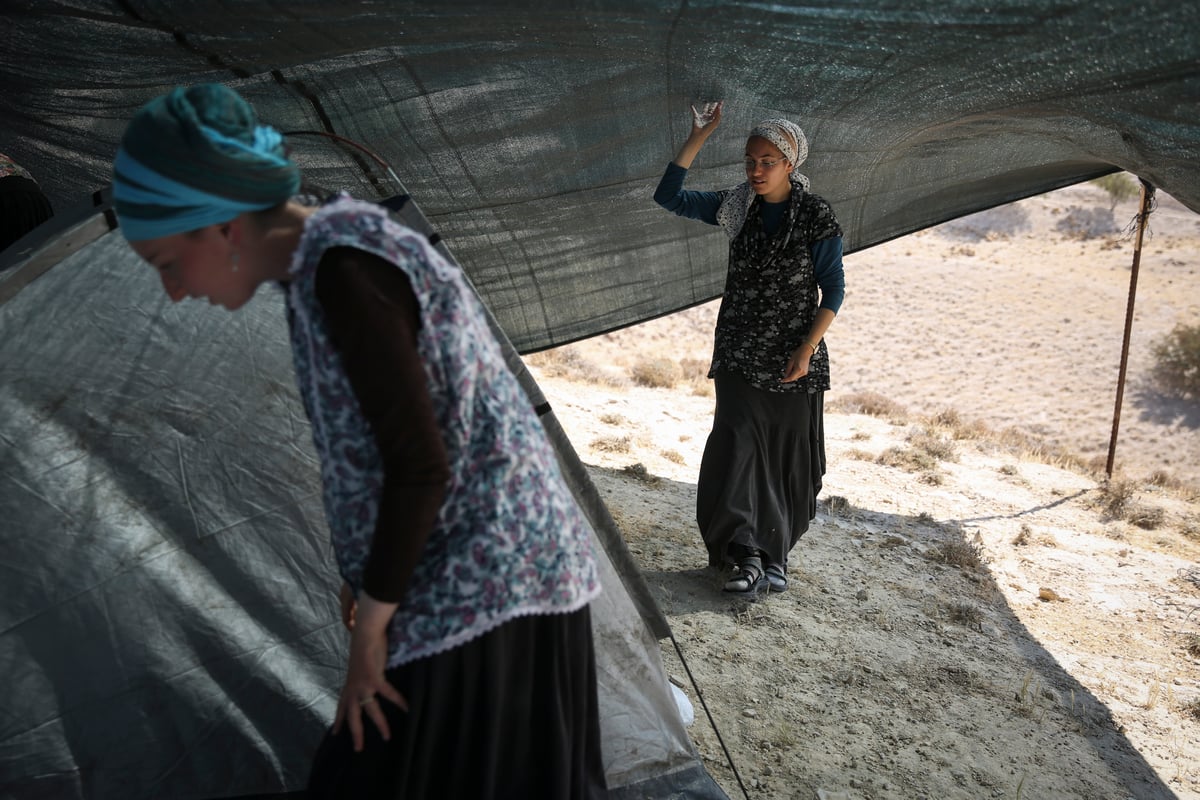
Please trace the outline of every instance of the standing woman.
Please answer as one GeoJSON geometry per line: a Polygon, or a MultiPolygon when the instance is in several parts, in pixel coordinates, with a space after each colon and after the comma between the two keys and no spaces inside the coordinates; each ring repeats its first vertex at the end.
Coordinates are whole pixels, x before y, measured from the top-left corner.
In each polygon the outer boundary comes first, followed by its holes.
{"type": "Polygon", "coordinates": [[[722,227],[730,240],[728,271],[717,322],[709,377],[715,380],[716,398],[714,422],[704,450],[697,487],[697,520],[713,567],[733,568],[723,590],[734,593],[781,592],[787,588],[788,555],[813,520],[826,464],[823,431],[823,396],[829,385],[829,359],[824,337],[843,300],[842,231],[828,202],[808,192],[809,180],[795,170],[807,157],[808,143],[800,127],[785,119],[768,119],[754,126],[747,139],[744,160],[747,181],[729,190],[692,192],[683,188],[688,168],[721,119],[721,102],[694,113],[690,135],[664,174],[653,198],[663,207],[679,215],[722,227]]]}
{"type": "Polygon", "coordinates": [[[423,237],[393,221],[380,206],[341,195],[316,208],[295,200],[300,177],[275,129],[259,124],[249,104],[227,87],[210,84],[174,90],[143,107],[128,125],[114,164],[114,200],[123,233],[135,251],[156,270],[172,301],[194,296],[237,310],[266,282],[283,289],[299,389],[320,459],[327,521],[341,578],[343,619],[350,631],[347,671],[332,729],[320,745],[310,774],[310,798],[605,798],[589,603],[599,591],[588,526],[560,472],[554,451],[460,270],[439,256],[423,237]]]}

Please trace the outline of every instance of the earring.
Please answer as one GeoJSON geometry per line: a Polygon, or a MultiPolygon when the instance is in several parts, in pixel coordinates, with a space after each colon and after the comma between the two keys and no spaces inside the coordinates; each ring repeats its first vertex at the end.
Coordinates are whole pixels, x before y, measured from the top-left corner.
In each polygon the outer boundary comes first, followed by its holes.
{"type": "Polygon", "coordinates": [[[239,254],[236,250],[231,253],[231,271],[235,273],[238,272],[239,266],[239,254]]]}

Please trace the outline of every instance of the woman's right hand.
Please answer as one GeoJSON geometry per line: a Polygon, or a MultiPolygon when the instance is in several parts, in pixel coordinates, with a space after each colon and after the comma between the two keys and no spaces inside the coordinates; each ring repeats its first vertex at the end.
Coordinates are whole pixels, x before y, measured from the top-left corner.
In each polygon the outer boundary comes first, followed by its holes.
{"type": "Polygon", "coordinates": [[[706,102],[698,109],[693,103],[691,107],[692,113],[692,136],[699,134],[707,138],[720,124],[723,106],[723,101],[706,102]]]}
{"type": "Polygon", "coordinates": [[[343,724],[348,724],[354,751],[361,752],[364,744],[364,720],[369,720],[374,724],[383,740],[390,740],[391,733],[388,722],[380,703],[386,700],[404,711],[408,710],[407,700],[386,678],[385,671],[388,652],[387,627],[399,604],[377,601],[364,592],[358,597],[355,623],[351,631],[346,679],[340,695],[332,731],[338,734],[343,724]]]}

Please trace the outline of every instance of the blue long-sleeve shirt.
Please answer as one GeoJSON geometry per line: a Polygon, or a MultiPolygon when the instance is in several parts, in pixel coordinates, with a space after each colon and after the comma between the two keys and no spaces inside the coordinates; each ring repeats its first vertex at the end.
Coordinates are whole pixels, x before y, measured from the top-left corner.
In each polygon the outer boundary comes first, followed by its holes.
{"type": "MultiPolygon", "coordinates": [[[[684,184],[688,170],[670,161],[654,194],[654,200],[665,209],[683,217],[717,225],[717,212],[723,198],[723,192],[684,190],[684,184]]],[[[810,245],[814,266],[815,277],[821,293],[820,307],[838,313],[845,296],[845,282],[842,258],[842,237],[836,236],[814,242],[810,245]]],[[[787,209],[787,202],[773,203],[763,201],[761,214],[765,233],[773,234],[783,219],[787,209]]]]}

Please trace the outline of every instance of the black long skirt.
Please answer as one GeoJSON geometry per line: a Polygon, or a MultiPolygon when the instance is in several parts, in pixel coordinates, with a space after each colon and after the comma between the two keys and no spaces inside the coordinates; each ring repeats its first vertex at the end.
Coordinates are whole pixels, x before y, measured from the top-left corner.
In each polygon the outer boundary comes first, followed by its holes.
{"type": "Polygon", "coordinates": [[[371,800],[375,798],[506,800],[513,797],[540,800],[602,800],[607,794],[601,751],[594,652],[589,607],[573,613],[528,616],[515,619],[460,647],[389,670],[386,678],[407,698],[408,713],[380,697],[391,730],[391,741],[383,741],[372,722],[364,717],[364,750],[354,754],[348,727],[326,735],[316,754],[308,786],[308,797],[371,800]]]}
{"type": "Polygon", "coordinates": [[[823,431],[823,393],[786,393],[762,391],[751,386],[735,374],[720,372],[715,376],[716,402],[713,426],[702,457],[697,489],[697,521],[708,552],[710,566],[724,567],[734,563],[745,547],[765,552],[765,562],[786,566],[789,553],[805,532],[814,516],[826,466],[823,431]]]}

